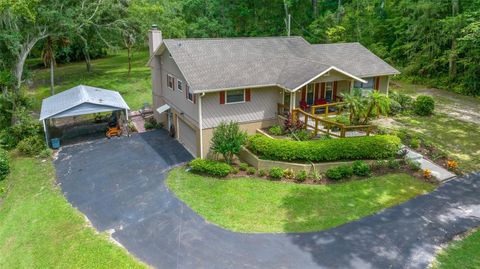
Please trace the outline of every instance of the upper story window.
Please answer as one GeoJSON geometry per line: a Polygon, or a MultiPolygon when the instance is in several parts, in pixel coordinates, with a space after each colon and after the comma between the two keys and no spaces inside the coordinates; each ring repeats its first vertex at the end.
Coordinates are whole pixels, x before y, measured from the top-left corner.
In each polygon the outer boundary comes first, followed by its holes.
{"type": "Polygon", "coordinates": [[[167,75],[167,87],[170,89],[174,90],[174,77],[170,75],[167,75]]]}
{"type": "Polygon", "coordinates": [[[191,93],[191,90],[188,84],[186,84],[186,95],[187,99],[191,101],[192,102],[194,102],[194,95],[192,91],[191,93]]]}
{"type": "Polygon", "coordinates": [[[182,92],[183,90],[183,81],[179,80],[177,80],[177,89],[182,92]]]}
{"type": "Polygon", "coordinates": [[[243,89],[239,90],[226,91],[226,102],[227,104],[240,103],[245,102],[245,90],[243,89]]]}
{"type": "Polygon", "coordinates": [[[374,78],[372,77],[368,78],[362,78],[368,82],[366,83],[364,83],[357,81],[354,82],[354,88],[369,89],[373,89],[374,87],[374,78]]]}

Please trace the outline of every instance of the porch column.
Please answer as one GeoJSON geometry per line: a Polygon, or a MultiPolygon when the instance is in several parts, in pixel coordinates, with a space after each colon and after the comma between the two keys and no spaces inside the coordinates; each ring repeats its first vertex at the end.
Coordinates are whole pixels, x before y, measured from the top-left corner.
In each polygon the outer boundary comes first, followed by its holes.
{"type": "Polygon", "coordinates": [[[350,94],[352,94],[354,86],[354,80],[352,79],[350,83],[350,94]]]}
{"type": "Polygon", "coordinates": [[[290,114],[293,110],[294,109],[295,109],[296,96],[296,92],[292,91],[290,93],[290,114]]]}

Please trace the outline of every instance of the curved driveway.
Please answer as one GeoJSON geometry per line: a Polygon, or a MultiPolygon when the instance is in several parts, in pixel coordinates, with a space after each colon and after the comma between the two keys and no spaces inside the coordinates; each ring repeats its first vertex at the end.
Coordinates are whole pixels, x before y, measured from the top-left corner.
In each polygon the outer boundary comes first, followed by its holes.
{"type": "Polygon", "coordinates": [[[456,235],[480,224],[480,173],[449,181],[430,194],[418,197],[406,203],[383,211],[378,214],[326,231],[311,233],[271,234],[246,234],[230,232],[207,222],[176,198],[164,185],[164,180],[169,169],[193,158],[162,130],[135,135],[129,138],[104,139],[63,148],[55,162],[58,180],[67,199],[90,219],[94,226],[100,231],[112,230],[114,238],[140,259],[157,268],[302,268],[424,268],[430,263],[437,247],[450,240],[456,235]]]}

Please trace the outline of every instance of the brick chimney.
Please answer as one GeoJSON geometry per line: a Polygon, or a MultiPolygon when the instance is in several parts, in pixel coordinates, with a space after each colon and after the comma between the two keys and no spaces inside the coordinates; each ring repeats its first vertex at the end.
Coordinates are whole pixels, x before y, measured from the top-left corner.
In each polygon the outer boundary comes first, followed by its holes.
{"type": "Polygon", "coordinates": [[[150,56],[154,55],[153,54],[161,44],[162,42],[162,32],[159,30],[158,29],[157,25],[153,24],[150,31],[149,32],[149,46],[150,56]]]}

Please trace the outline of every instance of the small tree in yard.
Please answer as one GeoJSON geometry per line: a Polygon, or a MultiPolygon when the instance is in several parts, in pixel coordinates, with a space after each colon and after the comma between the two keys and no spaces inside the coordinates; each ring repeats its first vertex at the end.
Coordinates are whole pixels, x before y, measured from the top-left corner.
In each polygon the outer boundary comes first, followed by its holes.
{"type": "Polygon", "coordinates": [[[211,141],[211,148],[214,153],[222,154],[225,160],[228,164],[232,163],[233,156],[239,152],[242,146],[246,141],[247,136],[246,132],[240,130],[238,123],[233,121],[229,123],[222,122],[213,132],[213,137],[211,141]]]}

